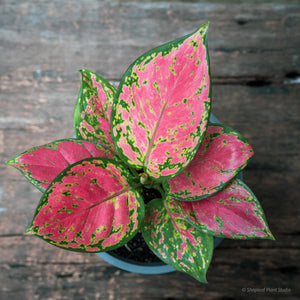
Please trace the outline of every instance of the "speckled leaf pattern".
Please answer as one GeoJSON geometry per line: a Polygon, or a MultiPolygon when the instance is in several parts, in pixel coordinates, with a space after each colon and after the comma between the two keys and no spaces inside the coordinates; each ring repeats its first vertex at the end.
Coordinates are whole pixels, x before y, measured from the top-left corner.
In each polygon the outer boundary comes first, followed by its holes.
{"type": "Polygon", "coordinates": [[[143,168],[152,179],[163,179],[173,177],[189,164],[197,150],[205,132],[210,111],[210,80],[208,52],[206,43],[207,23],[190,35],[149,51],[135,61],[127,71],[124,76],[117,91],[112,113],[112,130],[116,149],[122,160],[128,164],[137,168],[143,168]]]}
{"type": "Polygon", "coordinates": [[[177,206],[181,214],[194,226],[202,231],[212,235],[237,239],[263,238],[274,239],[269,229],[261,206],[252,191],[240,180],[236,179],[229,183],[225,188],[214,195],[202,200],[196,201],[180,201],[176,200],[177,206]]]}
{"type": "Polygon", "coordinates": [[[229,127],[218,124],[213,124],[208,127],[203,141],[196,155],[188,167],[180,174],[164,183],[164,187],[168,194],[176,199],[185,200],[199,200],[215,193],[220,190],[246,166],[253,153],[253,149],[241,135],[229,127]]]}
{"type": "Polygon", "coordinates": [[[111,108],[114,100],[115,92],[115,88],[104,79],[98,75],[87,70],[80,70],[82,77],[81,85],[74,113],[74,126],[76,137],[80,139],[97,141],[114,151],[114,145],[112,139],[110,121],[111,108]]]}
{"type": "Polygon", "coordinates": [[[164,201],[161,199],[155,199],[146,205],[146,214],[145,221],[142,227],[143,236],[150,249],[163,261],[178,270],[187,273],[202,282],[206,282],[206,273],[212,257],[213,249],[213,237],[202,232],[196,229],[183,218],[179,213],[174,199],[170,198],[164,201]]]}
{"type": "Polygon", "coordinates": [[[79,161],[83,159],[92,157],[113,158],[114,154],[107,148],[100,144],[92,142],[73,139],[65,139],[32,148],[10,160],[6,163],[16,168],[35,186],[42,191],[44,192],[54,178],[69,165],[79,161]]]}
{"type": "Polygon", "coordinates": [[[90,158],[70,166],[61,173],[51,184],[43,196],[39,204],[34,218],[30,227],[26,233],[38,236],[52,244],[68,250],[87,252],[94,252],[109,251],[125,244],[137,233],[144,218],[144,206],[142,197],[134,188],[129,185],[131,181],[131,175],[123,165],[110,159],[102,159],[90,158]]]}

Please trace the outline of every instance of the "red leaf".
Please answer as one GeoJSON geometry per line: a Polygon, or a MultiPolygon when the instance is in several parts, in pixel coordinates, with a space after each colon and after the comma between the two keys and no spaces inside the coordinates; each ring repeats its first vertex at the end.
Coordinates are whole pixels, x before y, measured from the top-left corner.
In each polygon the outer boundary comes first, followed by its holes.
{"type": "Polygon", "coordinates": [[[196,201],[176,201],[180,212],[191,224],[200,230],[209,234],[237,239],[264,238],[274,239],[267,225],[262,208],[257,199],[250,189],[241,181],[237,179],[226,186],[223,190],[208,198],[196,201]]]}
{"type": "Polygon", "coordinates": [[[94,252],[109,251],[125,244],[136,234],[144,217],[144,208],[143,199],[136,190],[129,185],[131,178],[129,171],[121,164],[109,159],[99,159],[91,158],[72,165],[59,174],[46,191],[39,204],[34,218],[30,227],[26,233],[38,236],[55,245],[70,250],[86,252],[94,252]]]}
{"type": "Polygon", "coordinates": [[[119,86],[112,111],[112,130],[116,149],[121,159],[128,164],[136,168],[143,168],[148,175],[155,179],[169,178],[174,176],[189,164],[196,152],[205,132],[210,110],[210,80],[208,52],[206,42],[206,35],[209,24],[205,24],[195,32],[188,36],[169,43],[148,52],[136,60],[126,72],[119,86]]]}
{"type": "Polygon", "coordinates": [[[108,149],[100,144],[96,144],[93,142],[81,141],[74,139],[63,139],[65,140],[60,140],[40,146],[32,148],[9,161],[7,163],[21,171],[24,176],[34,185],[43,192],[46,189],[54,178],[69,165],[86,158],[95,157],[111,158],[114,157],[113,153],[108,149]]]}
{"type": "Polygon", "coordinates": [[[180,174],[164,183],[164,187],[168,194],[176,199],[185,200],[199,200],[215,193],[220,190],[246,166],[253,153],[253,149],[242,136],[232,129],[226,126],[218,124],[208,126],[205,137],[196,155],[189,166],[180,174]]]}

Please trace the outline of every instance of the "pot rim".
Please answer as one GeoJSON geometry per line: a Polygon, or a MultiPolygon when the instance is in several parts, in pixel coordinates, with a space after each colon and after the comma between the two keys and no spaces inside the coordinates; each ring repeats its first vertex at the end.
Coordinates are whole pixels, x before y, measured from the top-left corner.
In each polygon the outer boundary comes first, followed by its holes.
{"type": "MultiPolygon", "coordinates": [[[[101,258],[108,263],[118,268],[126,271],[135,273],[152,275],[155,274],[163,274],[173,272],[177,270],[169,265],[162,262],[148,262],[150,263],[141,262],[130,259],[125,258],[111,252],[101,252],[95,254],[101,258]]],[[[218,247],[223,240],[223,238],[218,237],[214,237],[214,248],[218,247]]]]}
{"type": "Polygon", "coordinates": [[[161,274],[173,272],[176,270],[173,267],[162,262],[150,262],[148,263],[140,262],[129,259],[124,258],[117,255],[113,253],[107,252],[102,252],[100,253],[96,253],[97,257],[98,256],[108,263],[118,268],[126,271],[131,272],[142,274],[161,274]]]}

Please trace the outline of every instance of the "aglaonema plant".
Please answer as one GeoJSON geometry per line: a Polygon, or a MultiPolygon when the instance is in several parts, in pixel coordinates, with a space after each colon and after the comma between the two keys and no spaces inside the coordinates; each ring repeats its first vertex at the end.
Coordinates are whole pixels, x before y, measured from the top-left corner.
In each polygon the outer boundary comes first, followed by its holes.
{"type": "Polygon", "coordinates": [[[252,148],[240,134],[225,125],[209,123],[211,103],[211,82],[207,41],[207,23],[191,34],[151,50],[140,57],[128,68],[121,81],[117,90],[99,75],[87,70],[80,71],[82,77],[81,86],[74,113],[74,125],[76,138],[60,140],[28,150],[7,162],[21,171],[28,180],[43,192],[31,225],[25,233],[37,236],[54,245],[71,251],[94,252],[110,251],[124,245],[140,231],[149,247],[161,260],[178,270],[189,274],[201,282],[206,282],[206,273],[212,257],[214,237],[237,239],[266,238],[273,239],[265,219],[262,208],[252,192],[237,176],[246,165],[253,154],[252,148]],[[162,196],[145,204],[142,196],[142,190],[152,187],[158,190],[162,196]]]}

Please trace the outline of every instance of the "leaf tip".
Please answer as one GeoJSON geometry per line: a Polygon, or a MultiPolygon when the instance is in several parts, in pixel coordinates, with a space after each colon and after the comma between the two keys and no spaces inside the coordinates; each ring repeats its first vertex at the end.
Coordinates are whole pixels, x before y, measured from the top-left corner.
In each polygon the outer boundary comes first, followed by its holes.
{"type": "Polygon", "coordinates": [[[192,275],[195,279],[202,283],[207,284],[208,284],[208,282],[206,276],[206,271],[204,272],[199,273],[201,274],[197,274],[197,276],[194,276],[192,275]]]}
{"type": "Polygon", "coordinates": [[[202,26],[205,27],[207,29],[208,29],[210,22],[208,21],[202,26]]]}
{"type": "Polygon", "coordinates": [[[10,160],[5,161],[5,165],[6,164],[11,166],[13,161],[14,161],[14,159],[10,159],[10,160]]]}
{"type": "Polygon", "coordinates": [[[276,240],[273,234],[269,231],[268,231],[267,235],[268,234],[266,238],[267,239],[275,241],[276,240]]]}
{"type": "Polygon", "coordinates": [[[209,21],[207,22],[200,27],[199,30],[203,36],[206,36],[209,26],[210,22],[209,21]]]}
{"type": "Polygon", "coordinates": [[[85,73],[90,71],[86,70],[88,69],[78,69],[77,71],[81,74],[82,80],[85,75],[86,77],[85,73]]]}
{"type": "Polygon", "coordinates": [[[36,235],[36,234],[32,229],[30,226],[25,232],[24,234],[27,235],[36,235]]]}

